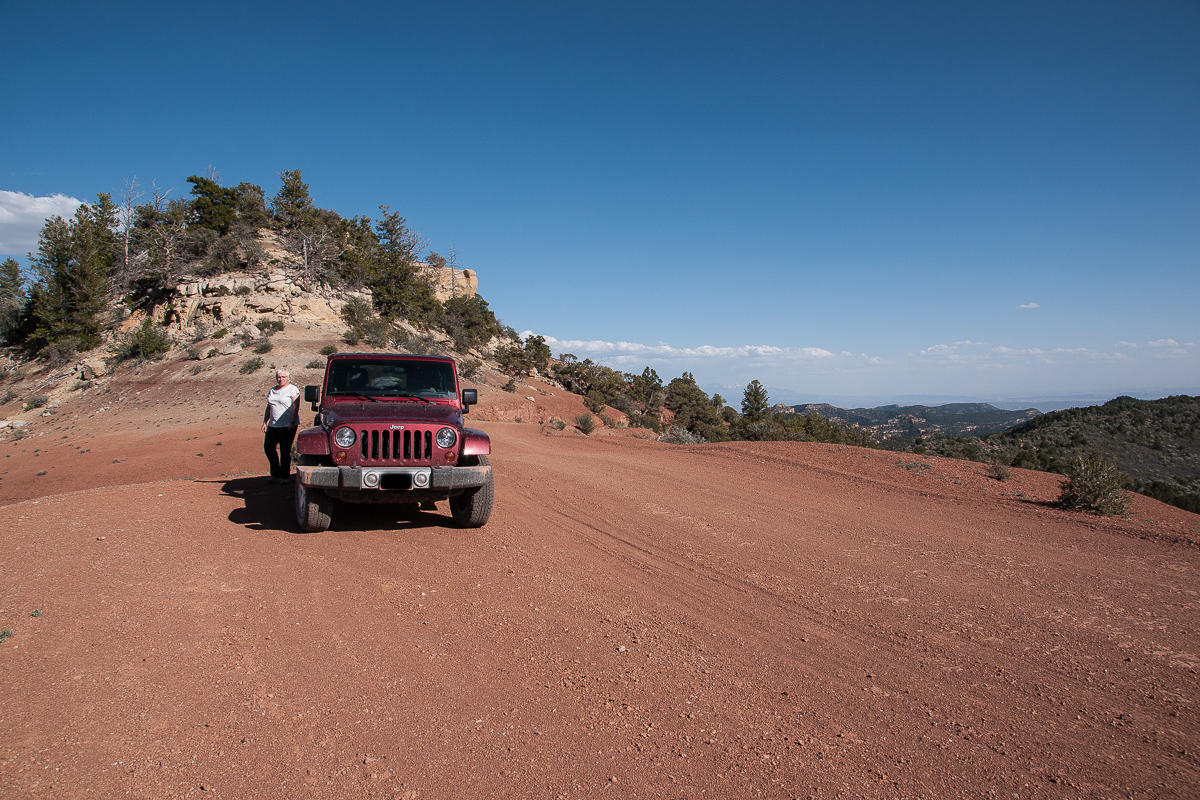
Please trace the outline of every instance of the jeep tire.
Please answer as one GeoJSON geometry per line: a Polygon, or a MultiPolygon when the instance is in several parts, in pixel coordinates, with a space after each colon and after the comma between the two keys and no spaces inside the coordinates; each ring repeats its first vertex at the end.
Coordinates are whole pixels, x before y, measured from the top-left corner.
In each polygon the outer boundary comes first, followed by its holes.
{"type": "MultiPolygon", "coordinates": [[[[461,495],[449,498],[450,511],[456,526],[462,528],[475,528],[483,526],[489,520],[492,509],[494,496],[493,478],[489,469],[486,482],[483,486],[471,489],[461,495]]],[[[460,465],[465,466],[489,466],[488,456],[481,455],[464,458],[460,465]]]]}
{"type": "Polygon", "coordinates": [[[322,490],[304,486],[297,477],[295,484],[295,506],[297,522],[302,532],[319,532],[327,530],[331,523],[332,499],[322,490]]]}

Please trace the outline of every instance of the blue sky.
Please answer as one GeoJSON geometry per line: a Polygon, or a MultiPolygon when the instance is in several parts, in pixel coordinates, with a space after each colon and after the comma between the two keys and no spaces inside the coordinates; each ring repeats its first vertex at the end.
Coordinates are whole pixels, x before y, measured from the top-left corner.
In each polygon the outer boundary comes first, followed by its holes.
{"type": "Polygon", "coordinates": [[[481,292],[506,324],[546,336],[554,348],[634,372],[650,364],[667,380],[689,370],[703,386],[740,386],[757,377],[780,399],[947,397],[993,399],[1200,392],[1200,5],[1194,2],[498,3],[19,3],[0,0],[0,38],[9,66],[0,94],[0,253],[24,256],[44,215],[136,180],[187,194],[186,176],[215,166],[224,183],[255,182],[273,195],[281,169],[301,169],[317,203],[345,215],[378,215],[381,203],[396,209],[443,254],[453,245],[461,265],[478,271],[481,292]]]}

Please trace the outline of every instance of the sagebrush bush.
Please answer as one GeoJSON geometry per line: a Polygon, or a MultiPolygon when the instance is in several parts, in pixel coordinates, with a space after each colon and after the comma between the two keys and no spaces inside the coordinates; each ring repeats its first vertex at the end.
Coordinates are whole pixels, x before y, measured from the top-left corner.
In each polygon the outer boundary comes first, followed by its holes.
{"type": "Polygon", "coordinates": [[[46,395],[38,395],[30,398],[25,404],[29,410],[36,409],[44,407],[48,402],[50,398],[46,395]]]}
{"type": "Polygon", "coordinates": [[[265,361],[259,356],[255,356],[243,364],[238,370],[240,374],[250,374],[256,371],[262,367],[265,361]]]}
{"type": "Polygon", "coordinates": [[[1002,462],[997,460],[990,463],[990,475],[999,481],[1006,481],[1011,475],[1011,471],[1010,467],[1002,462]]]}
{"type": "Polygon", "coordinates": [[[322,355],[326,355],[327,356],[338,352],[337,346],[333,345],[326,345],[321,348],[318,352],[322,355]]]}
{"type": "Polygon", "coordinates": [[[1101,515],[1120,515],[1128,511],[1129,497],[1126,488],[1128,481],[1118,470],[1115,462],[1097,453],[1092,453],[1088,458],[1078,454],[1070,463],[1066,473],[1067,481],[1063,484],[1059,500],[1060,504],[1067,508],[1081,510],[1101,515]]]}
{"type": "Polygon", "coordinates": [[[667,433],[660,435],[658,441],[666,443],[683,445],[704,443],[706,441],[704,437],[689,430],[682,426],[673,426],[667,433]]]}
{"type": "Polygon", "coordinates": [[[574,420],[577,428],[586,435],[590,435],[596,428],[596,422],[591,413],[585,412],[575,417],[574,420]]]}
{"type": "Polygon", "coordinates": [[[549,423],[551,428],[558,431],[564,430],[567,424],[562,420],[556,417],[552,417],[549,423]]]}

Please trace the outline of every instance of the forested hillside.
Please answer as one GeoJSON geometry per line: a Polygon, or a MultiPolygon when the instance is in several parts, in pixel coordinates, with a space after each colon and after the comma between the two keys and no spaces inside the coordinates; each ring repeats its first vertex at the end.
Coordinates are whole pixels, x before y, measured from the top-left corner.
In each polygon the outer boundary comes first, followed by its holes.
{"type": "Polygon", "coordinates": [[[1013,466],[1063,473],[1076,453],[1098,453],[1114,460],[1121,471],[1131,478],[1133,489],[1200,514],[1200,397],[1183,395],[1148,401],[1122,396],[1098,406],[1061,410],[1037,417],[1001,434],[976,438],[960,437],[930,438],[923,443],[930,452],[941,455],[993,460],[1013,466]]]}

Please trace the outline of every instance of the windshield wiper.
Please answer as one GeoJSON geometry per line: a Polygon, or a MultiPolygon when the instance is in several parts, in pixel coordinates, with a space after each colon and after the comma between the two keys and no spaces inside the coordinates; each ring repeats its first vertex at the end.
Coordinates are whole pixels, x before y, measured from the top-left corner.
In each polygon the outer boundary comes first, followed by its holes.
{"type": "Polygon", "coordinates": [[[354,397],[375,402],[379,402],[378,398],[364,394],[352,392],[334,392],[329,396],[350,397],[354,397]]]}
{"type": "Polygon", "coordinates": [[[418,400],[430,405],[432,401],[426,398],[417,395],[407,394],[403,394],[401,395],[396,395],[396,397],[403,399],[407,399],[418,400]]]}

